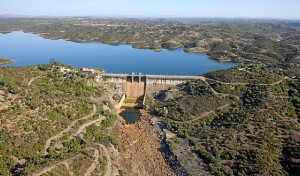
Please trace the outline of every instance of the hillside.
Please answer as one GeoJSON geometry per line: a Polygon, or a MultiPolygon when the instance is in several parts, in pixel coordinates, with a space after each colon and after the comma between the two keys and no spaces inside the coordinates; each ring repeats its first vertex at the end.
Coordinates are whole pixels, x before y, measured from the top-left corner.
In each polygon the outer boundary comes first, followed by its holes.
{"type": "Polygon", "coordinates": [[[299,49],[300,25],[300,21],[266,20],[247,20],[243,21],[237,20],[209,20],[203,21],[195,19],[196,20],[165,19],[161,20],[155,19],[122,19],[76,18],[30,18],[25,20],[16,18],[2,18],[0,21],[0,32],[5,33],[21,30],[25,32],[38,34],[44,38],[55,39],[63,39],[78,42],[94,41],[113,44],[126,43],[130,44],[135,48],[144,48],[159,51],[163,49],[183,48],[187,52],[199,52],[207,53],[213,59],[221,61],[231,61],[239,63],[252,64],[261,64],[269,66],[276,65],[276,69],[283,69],[293,75],[299,75],[300,55],[299,49]]]}
{"type": "Polygon", "coordinates": [[[93,80],[91,75],[87,75],[80,72],[76,69],[72,72],[61,72],[57,66],[53,65],[40,65],[35,67],[18,68],[2,67],[0,70],[0,84],[1,122],[0,169],[1,175],[24,175],[42,173],[48,170],[54,173],[66,174],[66,169],[71,170],[76,175],[80,175],[86,172],[85,168],[89,167],[90,171],[104,172],[108,156],[101,154],[112,143],[117,147],[117,143],[114,137],[108,134],[108,128],[116,120],[116,116],[112,110],[111,100],[106,97],[114,90],[107,85],[100,85],[96,87],[90,86],[93,80]],[[101,163],[100,167],[97,165],[101,163]]]}
{"type": "Polygon", "coordinates": [[[126,125],[123,119],[116,114],[115,106],[120,97],[114,86],[102,80],[95,79],[97,73],[93,74],[80,71],[80,69],[65,66],[53,61],[51,64],[28,67],[0,67],[0,112],[1,116],[0,137],[0,175],[84,175],[88,176],[98,174],[107,176],[112,175],[140,175],[145,173],[158,175],[163,172],[167,175],[174,175],[174,172],[165,161],[163,155],[159,150],[161,146],[160,140],[159,129],[152,126],[147,122],[153,117],[144,112],[140,122],[130,125],[126,125]],[[144,167],[136,169],[136,165],[142,163],[144,167]]]}
{"type": "MultiPolygon", "coordinates": [[[[175,137],[172,137],[169,141],[175,153],[183,143],[178,142],[182,138],[186,141],[193,151],[199,158],[203,159],[210,171],[217,175],[297,175],[300,171],[299,153],[300,135],[300,108],[299,104],[300,96],[299,92],[300,79],[292,79],[283,76],[281,72],[255,66],[242,71],[238,74],[235,69],[214,72],[206,74],[206,81],[196,81],[180,85],[176,88],[161,92],[155,96],[155,101],[154,105],[156,109],[163,107],[167,109],[166,113],[162,115],[162,119],[167,125],[167,129],[174,133],[175,137]],[[173,97],[171,98],[165,98],[161,99],[161,97],[173,97]],[[249,77],[246,75],[258,75],[249,77]],[[218,77],[222,74],[222,78],[218,77]]],[[[178,154],[182,161],[187,156],[178,154]]]]}
{"type": "Polygon", "coordinates": [[[108,43],[128,43],[137,48],[145,48],[158,51],[163,49],[182,48],[187,52],[205,52],[214,60],[236,62],[238,67],[208,73],[201,75],[203,79],[185,83],[146,96],[146,104],[149,109],[141,111],[142,115],[141,120],[134,124],[127,124],[118,115],[114,107],[119,98],[117,87],[102,80],[95,79],[96,75],[80,71],[79,69],[54,62],[44,65],[25,67],[16,67],[0,66],[0,175],[176,175],[300,175],[300,81],[299,22],[270,20],[262,21],[207,21],[203,22],[179,20],[94,19],[90,18],[34,19],[1,18],[0,23],[0,33],[7,33],[17,30],[38,34],[44,38],[70,40],[76,42],[94,41],[108,43]]]}

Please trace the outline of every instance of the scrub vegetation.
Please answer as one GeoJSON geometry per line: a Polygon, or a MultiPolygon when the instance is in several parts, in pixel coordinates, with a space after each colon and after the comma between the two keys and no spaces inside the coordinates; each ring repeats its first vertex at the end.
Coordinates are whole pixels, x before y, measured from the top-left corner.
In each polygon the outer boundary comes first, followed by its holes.
{"type": "MultiPolygon", "coordinates": [[[[107,101],[104,94],[109,94],[112,88],[106,84],[102,84],[95,87],[90,85],[93,76],[82,72],[77,69],[70,67],[68,72],[63,72],[59,69],[64,65],[53,65],[49,64],[23,68],[3,67],[0,70],[0,97],[1,107],[0,112],[1,116],[0,137],[0,175],[28,175],[42,173],[49,171],[48,175],[55,174],[68,175],[67,171],[72,172],[76,175],[81,175],[87,172],[87,168],[94,163],[99,163],[105,160],[107,156],[99,154],[102,150],[99,144],[107,146],[113,145],[118,148],[118,140],[108,132],[108,128],[113,126],[117,119],[113,111],[103,103],[107,101]]],[[[96,164],[93,172],[100,168],[101,164],[96,164]]]]}
{"type": "MultiPolygon", "coordinates": [[[[202,81],[195,81],[178,86],[175,90],[171,89],[160,93],[159,97],[173,97],[167,100],[156,98],[156,108],[167,108],[167,112],[163,118],[169,130],[175,133],[180,137],[186,139],[199,158],[203,159],[210,171],[217,175],[297,175],[299,172],[300,164],[297,159],[299,156],[300,126],[299,105],[299,78],[295,79],[288,79],[284,78],[281,72],[275,71],[255,66],[247,71],[251,75],[259,72],[263,72],[265,76],[270,77],[270,80],[266,80],[263,75],[250,78],[239,76],[245,74],[237,74],[235,68],[206,74],[217,80],[210,80],[209,85],[202,81]],[[218,94],[212,93],[213,88],[218,94]],[[222,79],[217,78],[222,74],[222,79]],[[226,83],[219,82],[217,81],[226,81],[226,83]],[[215,89],[217,83],[218,89],[215,89]]],[[[172,148],[177,147],[173,144],[172,148]]]]}
{"type": "MultiPolygon", "coordinates": [[[[146,102],[152,113],[160,118],[154,118],[142,111],[147,118],[131,126],[126,124],[123,129],[115,128],[117,119],[113,106],[113,97],[118,96],[117,91],[112,85],[94,81],[95,75],[86,73],[74,68],[65,66],[53,59],[49,64],[20,68],[0,66],[0,175],[80,175],[96,173],[100,175],[109,175],[115,173],[122,175],[131,175],[130,171],[137,173],[161,173],[159,166],[166,169],[167,173],[172,173],[157,147],[161,141],[157,137],[156,123],[163,122],[168,130],[167,138],[172,138],[169,147],[183,167],[183,173],[195,175],[202,170],[205,175],[300,175],[300,62],[300,21],[265,20],[147,19],[102,19],[92,18],[32,19],[4,18],[0,21],[0,33],[7,33],[17,30],[39,34],[42,37],[52,39],[63,39],[78,42],[95,41],[114,44],[128,43],[137,48],[145,48],[157,51],[164,49],[182,48],[187,52],[205,52],[213,59],[223,62],[230,61],[236,62],[238,66],[230,69],[211,72],[201,75],[201,79],[190,82],[146,96],[146,102]],[[118,157],[111,158],[113,153],[125,153],[127,165],[123,164],[116,172],[113,168],[118,162],[118,157]],[[142,170],[136,167],[138,161],[146,162],[142,170]],[[188,162],[190,158],[194,158],[195,162],[188,162]]],[[[133,100],[125,100],[129,103],[134,103],[133,100]]]]}

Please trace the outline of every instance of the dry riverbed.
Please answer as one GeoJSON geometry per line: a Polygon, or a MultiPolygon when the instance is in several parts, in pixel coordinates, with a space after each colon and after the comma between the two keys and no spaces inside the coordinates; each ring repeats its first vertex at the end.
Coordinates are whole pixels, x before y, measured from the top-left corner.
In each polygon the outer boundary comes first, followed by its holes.
{"type": "Polygon", "coordinates": [[[158,175],[171,176],[175,175],[175,174],[167,163],[165,162],[163,154],[161,152],[161,141],[159,135],[158,129],[151,125],[149,121],[152,117],[146,111],[142,111],[142,116],[140,121],[134,124],[124,125],[120,127],[120,130],[118,130],[118,134],[123,143],[124,149],[124,155],[126,168],[128,169],[128,173],[133,176],[154,175],[158,175]]]}

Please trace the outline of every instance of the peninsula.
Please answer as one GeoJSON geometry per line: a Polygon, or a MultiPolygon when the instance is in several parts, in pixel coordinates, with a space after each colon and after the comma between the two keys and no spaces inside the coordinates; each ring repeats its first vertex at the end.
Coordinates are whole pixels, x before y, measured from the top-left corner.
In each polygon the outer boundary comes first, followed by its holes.
{"type": "Polygon", "coordinates": [[[0,65],[13,63],[15,61],[11,59],[0,58],[0,65]]]}

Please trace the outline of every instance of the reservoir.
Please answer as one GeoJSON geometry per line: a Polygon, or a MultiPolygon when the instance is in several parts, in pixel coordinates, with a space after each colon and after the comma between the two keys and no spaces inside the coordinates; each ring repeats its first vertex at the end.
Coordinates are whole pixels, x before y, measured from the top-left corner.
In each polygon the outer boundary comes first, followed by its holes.
{"type": "Polygon", "coordinates": [[[80,68],[84,67],[91,68],[102,68],[108,73],[126,73],[130,74],[134,73],[149,74],[178,75],[199,75],[211,71],[230,68],[235,66],[235,64],[230,62],[222,63],[211,60],[206,54],[192,53],[185,53],[182,49],[168,50],[164,50],[160,52],[155,52],[148,49],[134,49],[130,44],[121,44],[116,46],[95,42],[77,43],[60,39],[56,40],[45,39],[35,34],[31,34],[18,31],[7,34],[0,34],[0,57],[13,59],[17,61],[9,65],[14,66],[27,66],[31,65],[44,64],[48,63],[51,58],[54,58],[64,64],[80,68]]]}

